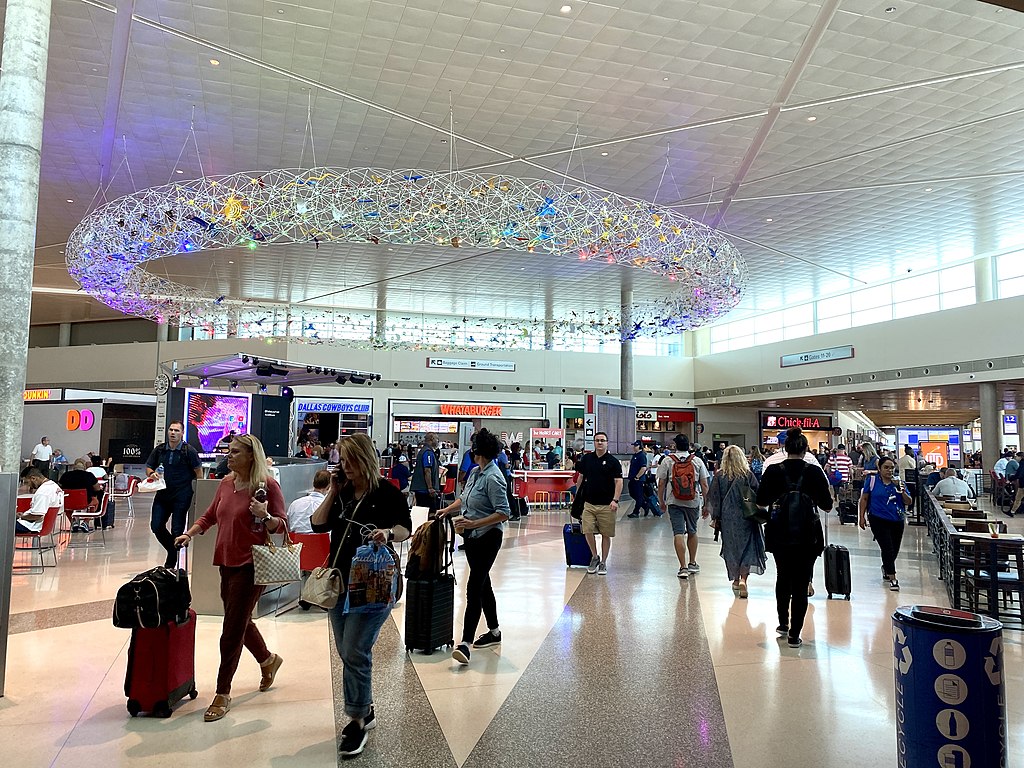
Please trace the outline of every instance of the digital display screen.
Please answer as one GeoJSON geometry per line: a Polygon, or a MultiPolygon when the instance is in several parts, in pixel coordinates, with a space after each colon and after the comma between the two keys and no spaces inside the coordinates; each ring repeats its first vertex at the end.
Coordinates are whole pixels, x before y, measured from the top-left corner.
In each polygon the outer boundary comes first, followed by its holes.
{"type": "Polygon", "coordinates": [[[231,434],[248,434],[250,430],[251,416],[251,394],[247,393],[225,392],[185,389],[185,441],[196,449],[200,456],[207,458],[226,451],[231,434]]]}

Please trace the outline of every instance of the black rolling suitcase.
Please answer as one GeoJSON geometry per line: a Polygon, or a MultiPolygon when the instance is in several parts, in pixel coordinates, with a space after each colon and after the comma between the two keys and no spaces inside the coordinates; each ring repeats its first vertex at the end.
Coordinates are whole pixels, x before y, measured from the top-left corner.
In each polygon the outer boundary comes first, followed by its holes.
{"type": "Polygon", "coordinates": [[[846,600],[850,599],[852,586],[851,582],[850,557],[849,550],[844,546],[829,544],[825,549],[824,555],[825,561],[825,577],[826,589],[829,600],[835,595],[844,595],[846,600]]]}
{"type": "Polygon", "coordinates": [[[852,501],[842,500],[838,504],[840,524],[852,524],[856,525],[858,521],[858,509],[856,504],[852,501]]]}
{"type": "Polygon", "coordinates": [[[407,651],[420,650],[428,654],[443,646],[453,646],[454,606],[455,579],[451,572],[455,533],[450,518],[445,517],[426,522],[417,531],[412,541],[406,574],[405,597],[405,646],[407,651]]]}

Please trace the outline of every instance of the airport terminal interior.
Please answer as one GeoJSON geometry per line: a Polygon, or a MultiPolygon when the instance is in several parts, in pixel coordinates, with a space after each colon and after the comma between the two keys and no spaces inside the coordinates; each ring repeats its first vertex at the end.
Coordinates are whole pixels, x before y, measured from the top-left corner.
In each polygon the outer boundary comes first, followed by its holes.
{"type": "MultiPolygon", "coordinates": [[[[1016,2],[963,0],[9,0],[0,7],[0,192],[4,258],[26,268],[0,323],[0,478],[14,503],[16,466],[63,472],[55,454],[108,460],[114,478],[144,475],[146,457],[176,419],[210,473],[239,432],[261,438],[290,503],[310,490],[313,469],[338,463],[330,448],[361,433],[375,442],[389,476],[398,443],[414,465],[430,432],[438,436],[440,463],[459,462],[480,428],[525,448],[508,489],[522,516],[508,521],[491,574],[503,640],[459,663],[448,646],[429,653],[406,649],[408,593],[393,608],[372,651],[374,722],[361,755],[339,754],[347,724],[340,662],[324,611],[296,607],[297,585],[267,592],[253,614],[269,648],[285,660],[271,689],[260,693],[260,666],[244,652],[226,717],[203,721],[216,688],[221,622],[209,541],[190,548],[186,561],[196,610],[195,699],[185,697],[167,718],[129,715],[124,682],[133,632],[111,623],[117,589],[166,558],[150,527],[153,493],[121,492],[110,529],[83,530],[61,515],[44,553],[0,548],[0,741],[7,766],[337,766],[606,766],[851,768],[868,764],[984,768],[1019,764],[1024,751],[1024,513],[1009,464],[1023,448],[1024,182],[1024,15],[1016,2]],[[699,571],[681,579],[669,517],[632,516],[638,503],[624,488],[605,573],[566,563],[572,460],[607,430],[612,454],[628,468],[635,440],[653,459],[679,435],[708,449],[712,469],[728,446],[774,453],[786,429],[799,426],[822,457],[867,443],[898,457],[911,450],[913,495],[892,589],[871,531],[822,512],[825,540],[849,549],[851,595],[830,595],[819,557],[799,648],[777,633],[774,559],[743,596],[732,586],[710,521],[697,521],[699,571]],[[949,621],[999,620],[1002,634],[974,656],[966,624],[934,644],[939,679],[893,615],[932,605],[949,621]],[[970,489],[961,501],[930,490],[943,468],[955,468],[970,489]]],[[[470,565],[457,548],[452,639],[460,634],[470,565]]],[[[203,514],[216,486],[204,478],[189,521],[203,514]]],[[[859,469],[839,489],[856,499],[859,469]]]]}

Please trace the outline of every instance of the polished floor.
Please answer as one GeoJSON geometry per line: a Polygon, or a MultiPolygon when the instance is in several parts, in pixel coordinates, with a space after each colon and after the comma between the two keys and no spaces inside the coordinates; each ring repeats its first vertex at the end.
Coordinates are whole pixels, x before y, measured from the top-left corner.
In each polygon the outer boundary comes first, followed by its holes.
{"type": "MultiPolygon", "coordinates": [[[[825,599],[820,560],[802,648],[794,651],[776,639],[772,566],[763,577],[752,577],[749,600],[735,598],[709,529],[701,527],[700,574],[680,582],[667,520],[621,519],[605,577],[565,568],[561,536],[562,513],[554,510],[511,525],[493,573],[503,634],[502,646],[474,651],[468,668],[454,663],[447,652],[405,654],[401,603],[374,650],[377,725],[359,762],[369,766],[666,766],[835,768],[896,765],[890,613],[896,606],[914,603],[948,604],[923,528],[909,528],[899,563],[902,592],[891,593],[878,578],[879,554],[869,535],[830,517],[829,538],[851,548],[855,596],[850,602],[825,599]]],[[[200,617],[196,666],[199,699],[181,703],[170,719],[129,718],[124,707],[123,682],[129,633],[110,625],[111,600],[120,583],[162,559],[148,528],[147,499],[137,497],[135,519],[122,510],[104,548],[62,550],[58,568],[14,578],[6,696],[0,700],[0,737],[6,766],[169,766],[193,761],[225,768],[260,766],[335,766],[337,728],[345,722],[339,705],[340,673],[323,615],[294,611],[258,620],[269,645],[286,659],[274,690],[258,694],[259,668],[244,656],[235,683],[235,708],[219,723],[202,722],[216,673],[219,617],[200,617]]],[[[1024,645],[1020,631],[1005,631],[1010,756],[1024,754],[1024,645]]],[[[457,598],[455,636],[460,635],[465,561],[456,554],[457,598]]],[[[1024,521],[1016,519],[1010,529],[1024,531],[1024,521]]]]}

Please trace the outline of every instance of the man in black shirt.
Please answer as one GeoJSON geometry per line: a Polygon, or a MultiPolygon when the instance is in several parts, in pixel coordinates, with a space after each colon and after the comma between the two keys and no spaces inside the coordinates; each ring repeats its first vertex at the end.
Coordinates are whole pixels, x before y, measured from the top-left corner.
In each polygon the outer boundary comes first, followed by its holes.
{"type": "Polygon", "coordinates": [[[188,511],[194,496],[193,480],[202,478],[201,460],[196,450],[190,445],[182,441],[184,423],[176,419],[167,426],[167,441],[156,446],[146,462],[148,478],[157,475],[157,468],[163,465],[163,478],[167,487],[155,493],[152,511],[151,529],[167,552],[165,567],[174,567],[177,561],[177,550],[174,545],[174,540],[185,532],[188,511]],[[171,519],[171,533],[167,529],[167,521],[171,519]]]}
{"type": "Polygon", "coordinates": [[[582,519],[582,530],[593,555],[587,573],[607,574],[607,560],[615,530],[619,502],[623,483],[621,462],[608,452],[608,435],[599,431],[594,437],[595,451],[581,457],[575,465],[576,473],[574,480],[577,485],[577,493],[583,493],[585,501],[582,519]],[[602,535],[601,554],[597,550],[596,537],[598,533],[602,535]]]}

